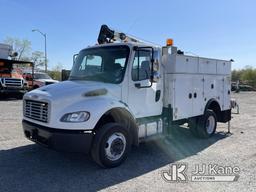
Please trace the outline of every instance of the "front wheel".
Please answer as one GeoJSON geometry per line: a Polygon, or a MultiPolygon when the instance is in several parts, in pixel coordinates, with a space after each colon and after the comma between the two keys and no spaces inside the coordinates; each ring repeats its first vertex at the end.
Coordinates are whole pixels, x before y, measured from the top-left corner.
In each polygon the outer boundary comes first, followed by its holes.
{"type": "Polygon", "coordinates": [[[95,137],[94,138],[93,144],[91,152],[91,155],[94,161],[103,167],[107,167],[109,168],[119,166],[127,157],[128,153],[130,149],[131,143],[129,134],[125,127],[119,124],[115,123],[108,123],[100,128],[96,133],[95,137]]]}
{"type": "Polygon", "coordinates": [[[16,99],[21,100],[23,99],[24,93],[18,93],[15,97],[16,99]]]}

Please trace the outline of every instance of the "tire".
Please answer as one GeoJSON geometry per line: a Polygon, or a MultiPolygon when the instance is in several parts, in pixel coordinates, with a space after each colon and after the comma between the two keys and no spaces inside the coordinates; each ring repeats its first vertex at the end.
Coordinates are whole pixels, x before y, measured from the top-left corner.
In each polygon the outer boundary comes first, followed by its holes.
{"type": "Polygon", "coordinates": [[[215,133],[217,125],[217,117],[214,111],[207,109],[204,115],[200,117],[199,117],[196,129],[197,131],[198,137],[203,138],[208,138],[212,136],[215,133]]]}
{"type": "Polygon", "coordinates": [[[0,100],[1,100],[5,99],[5,95],[1,94],[0,95],[0,100]]]}
{"type": "Polygon", "coordinates": [[[24,94],[22,93],[18,93],[15,97],[16,99],[21,100],[23,99],[24,94]]]}
{"type": "Polygon", "coordinates": [[[33,90],[39,88],[39,86],[38,85],[34,85],[33,88],[33,90]]]}
{"type": "Polygon", "coordinates": [[[109,123],[104,125],[97,131],[93,141],[93,143],[91,151],[91,155],[94,161],[101,166],[105,168],[110,168],[119,166],[127,157],[129,150],[130,152],[131,144],[131,140],[128,132],[125,127],[117,123],[109,123]]]}

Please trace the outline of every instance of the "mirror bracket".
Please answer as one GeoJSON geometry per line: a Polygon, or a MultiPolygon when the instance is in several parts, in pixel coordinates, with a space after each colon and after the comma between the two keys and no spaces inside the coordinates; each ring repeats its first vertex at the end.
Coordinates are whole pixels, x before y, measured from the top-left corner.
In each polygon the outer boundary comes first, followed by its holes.
{"type": "Polygon", "coordinates": [[[74,54],[73,57],[73,64],[74,64],[76,59],[78,55],[79,54],[74,54]]]}

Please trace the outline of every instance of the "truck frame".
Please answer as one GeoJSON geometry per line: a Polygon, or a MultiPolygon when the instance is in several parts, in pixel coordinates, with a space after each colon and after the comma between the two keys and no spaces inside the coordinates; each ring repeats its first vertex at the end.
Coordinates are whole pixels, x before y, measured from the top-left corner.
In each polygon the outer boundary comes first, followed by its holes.
{"type": "Polygon", "coordinates": [[[188,123],[191,133],[200,138],[209,138],[216,132],[217,122],[225,123],[231,121],[230,91],[231,87],[231,61],[205,58],[186,55],[174,46],[172,40],[168,40],[166,46],[160,47],[125,34],[111,29],[103,24],[98,37],[98,45],[81,50],[74,60],[73,67],[68,81],[43,87],[32,91],[26,94],[23,101],[23,128],[25,136],[32,141],[57,150],[89,153],[95,162],[104,167],[114,167],[119,165],[125,160],[132,145],[138,146],[140,142],[153,138],[169,135],[173,125],[188,123]]]}

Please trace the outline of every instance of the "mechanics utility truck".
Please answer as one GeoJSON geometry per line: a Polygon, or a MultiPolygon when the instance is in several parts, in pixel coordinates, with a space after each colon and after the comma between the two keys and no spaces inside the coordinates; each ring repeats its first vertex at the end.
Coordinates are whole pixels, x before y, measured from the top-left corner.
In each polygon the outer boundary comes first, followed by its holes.
{"type": "Polygon", "coordinates": [[[1,44],[0,42],[0,97],[8,95],[11,95],[17,98],[22,98],[24,93],[28,92],[28,85],[26,81],[22,76],[21,67],[19,66],[24,66],[29,65],[27,66],[33,67],[33,63],[24,61],[16,60],[15,57],[17,56],[17,52],[13,52],[12,46],[5,44],[1,44]]]}
{"type": "Polygon", "coordinates": [[[196,136],[202,138],[209,138],[215,133],[217,122],[228,122],[231,118],[230,93],[230,85],[231,61],[188,56],[174,46],[172,40],[168,40],[166,46],[161,47],[145,42],[121,32],[115,31],[103,24],[98,39],[98,44],[84,49],[75,57],[69,80],[60,83],[47,86],[31,91],[24,96],[24,110],[23,127],[25,136],[32,141],[57,150],[90,153],[95,162],[104,167],[114,167],[119,165],[125,160],[132,145],[137,145],[143,141],[163,135],[168,135],[173,125],[188,123],[191,132],[196,136]]]}

